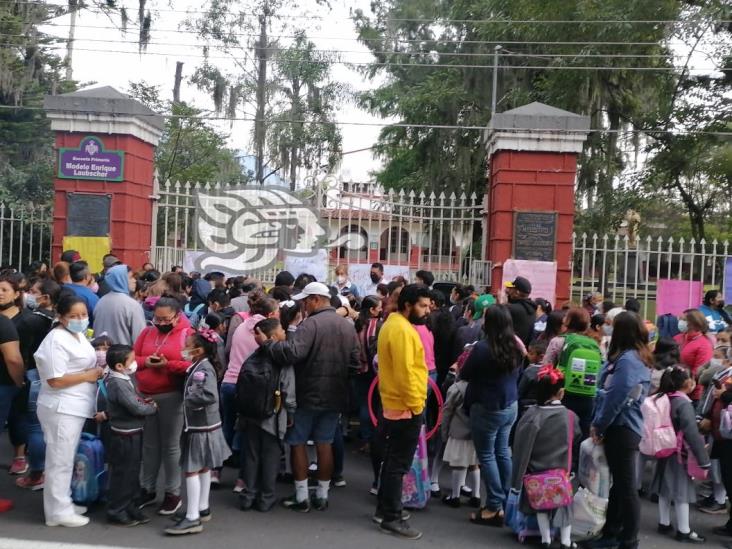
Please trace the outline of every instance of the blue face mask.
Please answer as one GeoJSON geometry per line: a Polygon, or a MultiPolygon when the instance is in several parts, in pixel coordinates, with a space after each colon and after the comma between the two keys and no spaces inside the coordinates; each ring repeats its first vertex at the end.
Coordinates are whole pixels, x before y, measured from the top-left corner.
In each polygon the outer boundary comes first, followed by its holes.
{"type": "Polygon", "coordinates": [[[68,330],[74,333],[84,333],[87,329],[89,325],[89,318],[84,318],[82,319],[73,319],[69,320],[67,327],[68,330]]]}

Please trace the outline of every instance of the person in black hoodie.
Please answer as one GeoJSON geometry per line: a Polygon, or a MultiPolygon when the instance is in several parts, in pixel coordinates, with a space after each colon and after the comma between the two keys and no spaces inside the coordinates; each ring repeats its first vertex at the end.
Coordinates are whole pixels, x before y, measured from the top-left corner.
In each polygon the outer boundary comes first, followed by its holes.
{"type": "Polygon", "coordinates": [[[518,276],[513,282],[505,282],[506,293],[508,298],[508,306],[513,322],[514,330],[516,334],[526,346],[530,343],[532,336],[536,319],[536,306],[533,301],[529,299],[532,289],[530,281],[523,277],[518,276]]]}

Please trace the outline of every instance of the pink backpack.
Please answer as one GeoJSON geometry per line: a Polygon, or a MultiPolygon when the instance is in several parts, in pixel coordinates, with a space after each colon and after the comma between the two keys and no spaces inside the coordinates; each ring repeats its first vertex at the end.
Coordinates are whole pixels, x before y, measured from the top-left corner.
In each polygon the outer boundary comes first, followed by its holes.
{"type": "Polygon", "coordinates": [[[642,454],[658,458],[665,458],[675,453],[677,449],[677,439],[670,415],[670,399],[664,394],[659,396],[647,397],[641,405],[641,409],[643,417],[643,434],[640,444],[640,450],[642,454]]]}

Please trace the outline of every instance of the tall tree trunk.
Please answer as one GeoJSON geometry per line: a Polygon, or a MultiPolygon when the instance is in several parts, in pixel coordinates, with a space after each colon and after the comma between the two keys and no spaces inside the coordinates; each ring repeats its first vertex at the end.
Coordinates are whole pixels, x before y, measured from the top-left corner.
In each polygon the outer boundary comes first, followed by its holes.
{"type": "Polygon", "coordinates": [[[255,140],[256,160],[256,180],[261,186],[264,182],[264,159],[266,135],[265,119],[266,111],[266,94],[267,74],[268,52],[268,43],[267,26],[269,14],[269,6],[265,3],[262,14],[259,16],[260,28],[260,34],[256,49],[256,54],[259,62],[258,66],[256,100],[255,140]]]}
{"type": "Polygon", "coordinates": [[[174,104],[180,104],[180,92],[182,77],[183,62],[178,61],[176,64],[176,68],[174,80],[173,95],[173,100],[174,104]]]}

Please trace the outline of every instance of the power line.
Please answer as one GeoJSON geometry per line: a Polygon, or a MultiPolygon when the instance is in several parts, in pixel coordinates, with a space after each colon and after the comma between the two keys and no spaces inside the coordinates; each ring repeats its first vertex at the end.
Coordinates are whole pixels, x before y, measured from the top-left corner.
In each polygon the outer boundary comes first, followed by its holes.
{"type": "MultiPolygon", "coordinates": [[[[378,20],[385,23],[400,22],[433,23],[437,24],[446,23],[479,24],[653,24],[676,24],[680,20],[654,20],[650,19],[642,20],[612,19],[583,19],[579,20],[573,19],[558,20],[544,19],[509,19],[503,18],[481,19],[426,18],[387,18],[378,20]]],[[[322,15],[309,15],[303,14],[299,15],[287,14],[287,19],[328,20],[343,20],[352,21],[353,17],[330,17],[322,15]]],[[[196,10],[152,9],[157,13],[174,13],[190,15],[208,15],[212,11],[196,10]]],[[[50,4],[38,1],[13,1],[14,4],[27,5],[35,5],[63,9],[68,9],[68,5],[58,4],[50,4]]],[[[685,21],[701,20],[707,22],[726,24],[732,22],[732,20],[722,19],[707,20],[701,17],[690,17],[685,21]]],[[[262,14],[257,12],[235,12],[236,16],[258,17],[262,14]]],[[[104,13],[102,9],[95,7],[84,10],[100,13],[104,13]]],[[[1,0],[5,2],[13,0],[1,0]]]]}
{"type": "MultiPolygon", "coordinates": [[[[593,133],[638,134],[656,135],[658,134],[732,136],[732,131],[681,130],[677,129],[661,130],[631,129],[614,129],[598,128],[583,130],[568,130],[564,128],[540,128],[532,129],[508,128],[466,125],[432,124],[422,124],[398,122],[390,123],[347,121],[297,120],[277,119],[275,123],[332,125],[347,126],[378,127],[396,127],[407,128],[481,131],[490,130],[505,132],[522,133],[529,131],[552,133],[573,134],[589,132],[593,133]]],[[[130,114],[126,113],[113,113],[97,111],[60,111],[78,114],[89,114],[106,116],[135,117],[159,117],[167,119],[176,119],[208,121],[232,121],[257,122],[256,118],[231,117],[219,116],[193,116],[151,113],[130,114]]],[[[0,110],[11,110],[46,111],[43,107],[0,105],[0,110]]],[[[275,122],[264,120],[268,123],[275,122]]]]}

